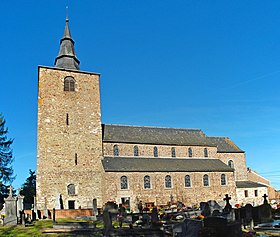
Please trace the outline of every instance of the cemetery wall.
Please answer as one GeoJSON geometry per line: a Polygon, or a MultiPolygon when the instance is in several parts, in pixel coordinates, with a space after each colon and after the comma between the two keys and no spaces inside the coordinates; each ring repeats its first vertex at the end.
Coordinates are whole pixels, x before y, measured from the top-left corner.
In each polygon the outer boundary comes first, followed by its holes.
{"type": "Polygon", "coordinates": [[[137,203],[141,200],[144,202],[153,202],[157,205],[165,205],[172,200],[174,202],[181,201],[188,206],[198,204],[203,201],[213,200],[222,201],[225,194],[230,194],[234,203],[236,200],[236,187],[233,172],[226,172],[227,181],[227,185],[223,186],[220,183],[221,172],[213,172],[207,173],[210,178],[210,187],[203,187],[203,176],[206,172],[174,172],[170,173],[160,172],[147,173],[137,172],[107,172],[105,178],[106,190],[104,194],[105,199],[119,203],[121,202],[121,198],[130,198],[131,207],[134,211],[137,210],[137,203]],[[120,177],[124,175],[128,176],[128,188],[125,190],[120,188],[120,177]],[[143,180],[145,175],[149,175],[151,178],[151,189],[145,189],[144,187],[143,180]],[[165,175],[171,175],[172,179],[172,188],[165,188],[165,175]],[[185,187],[184,178],[186,174],[191,175],[191,187],[185,187]]]}
{"type": "Polygon", "coordinates": [[[114,156],[114,154],[113,149],[114,145],[118,145],[119,151],[119,156],[123,157],[129,157],[134,156],[134,146],[138,146],[139,152],[139,157],[154,157],[154,147],[156,146],[158,149],[158,157],[171,157],[171,148],[174,147],[176,151],[176,157],[182,158],[186,158],[189,157],[188,152],[188,147],[192,148],[192,157],[195,158],[203,158],[204,156],[204,148],[208,148],[208,157],[216,157],[217,152],[217,148],[216,147],[212,147],[190,146],[184,146],[164,145],[160,145],[138,144],[118,143],[114,143],[104,142],[103,145],[103,152],[104,156],[114,156]]]}
{"type": "Polygon", "coordinates": [[[102,152],[102,137],[100,111],[99,74],[88,73],[59,69],[43,67],[39,67],[39,72],[38,85],[39,89],[38,98],[38,147],[37,170],[37,197],[38,209],[43,209],[45,203],[50,210],[60,204],[59,195],[61,195],[64,204],[64,208],[68,208],[68,201],[75,201],[75,208],[81,207],[87,208],[95,197],[98,201],[98,205],[102,205],[102,180],[103,170],[101,162],[102,152]],[[64,78],[71,75],[75,81],[75,91],[64,91],[64,78]],[[74,184],[75,188],[74,194],[70,195],[67,188],[69,184],[74,184]]]}

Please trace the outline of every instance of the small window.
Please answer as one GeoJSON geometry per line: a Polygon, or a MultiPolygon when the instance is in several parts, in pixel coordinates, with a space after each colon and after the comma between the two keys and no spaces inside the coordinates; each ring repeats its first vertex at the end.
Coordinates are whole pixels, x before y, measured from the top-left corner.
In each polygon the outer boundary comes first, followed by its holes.
{"type": "Polygon", "coordinates": [[[245,190],[244,193],[245,197],[248,197],[248,190],[245,190]]]}
{"type": "Polygon", "coordinates": [[[203,177],[203,185],[205,186],[209,186],[209,178],[207,174],[206,173],[203,177]]]}
{"type": "Polygon", "coordinates": [[[118,145],[114,145],[113,150],[114,156],[119,156],[119,150],[118,145]]]}
{"type": "Polygon", "coordinates": [[[258,195],[258,190],[254,190],[255,197],[259,196],[258,195]]]}
{"type": "Polygon", "coordinates": [[[75,91],[75,81],[73,77],[67,76],[64,80],[64,91],[75,91]]]}
{"type": "Polygon", "coordinates": [[[186,175],[185,178],[185,187],[191,187],[191,180],[190,175],[186,175]]]}
{"type": "Polygon", "coordinates": [[[221,174],[221,183],[222,187],[224,185],[226,185],[226,175],[225,174],[221,174]]]}
{"type": "Polygon", "coordinates": [[[74,184],[70,184],[67,186],[68,194],[68,195],[72,196],[76,194],[75,191],[75,185],[74,184]]]}
{"type": "Polygon", "coordinates": [[[151,187],[151,183],[150,176],[146,175],[145,177],[144,175],[144,189],[150,189],[151,187]]]}
{"type": "Polygon", "coordinates": [[[158,148],[156,147],[154,147],[154,157],[158,157],[158,148]]]}
{"type": "Polygon", "coordinates": [[[75,209],[75,201],[73,200],[69,200],[68,203],[68,209],[75,209]]]}
{"type": "Polygon", "coordinates": [[[122,176],[120,179],[120,183],[121,189],[128,189],[128,180],[127,176],[122,176]]]}
{"type": "Polygon", "coordinates": [[[228,165],[230,168],[234,168],[234,162],[231,160],[228,161],[228,165]]]}
{"type": "Polygon", "coordinates": [[[168,176],[165,176],[165,188],[172,188],[172,179],[170,175],[166,175],[168,176]]]}
{"type": "Polygon", "coordinates": [[[138,146],[134,146],[134,156],[139,156],[139,151],[138,146]]]}
{"type": "Polygon", "coordinates": [[[176,157],[176,151],[175,147],[172,147],[171,149],[171,153],[172,157],[176,157]]]}
{"type": "Polygon", "coordinates": [[[204,157],[208,157],[208,149],[206,148],[204,148],[204,157]]]}
{"type": "Polygon", "coordinates": [[[188,156],[191,157],[193,156],[192,149],[190,146],[188,149],[188,156]]]}
{"type": "Polygon", "coordinates": [[[77,165],[78,160],[77,153],[75,153],[75,165],[77,165]]]}

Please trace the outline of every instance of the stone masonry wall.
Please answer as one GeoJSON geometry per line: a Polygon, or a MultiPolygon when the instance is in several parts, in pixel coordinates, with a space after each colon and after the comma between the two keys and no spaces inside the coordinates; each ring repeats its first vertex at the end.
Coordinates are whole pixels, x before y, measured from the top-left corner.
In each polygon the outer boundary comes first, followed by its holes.
{"type": "Polygon", "coordinates": [[[182,172],[174,172],[170,173],[166,172],[155,172],[151,173],[137,172],[127,172],[123,173],[117,172],[106,172],[105,182],[106,190],[104,194],[104,199],[115,201],[120,204],[122,197],[129,197],[130,199],[131,208],[135,211],[137,211],[137,203],[141,200],[144,202],[153,202],[157,205],[166,205],[171,199],[171,194],[173,198],[173,202],[182,201],[185,205],[189,206],[194,204],[198,204],[202,201],[214,200],[221,201],[223,200],[225,194],[229,194],[232,198],[232,202],[236,201],[236,197],[235,184],[233,172],[225,172],[227,183],[223,187],[220,182],[221,172],[190,172],[186,173],[182,172]],[[128,179],[128,189],[123,191],[120,187],[120,179],[124,174],[128,179]],[[149,175],[151,179],[151,189],[144,189],[144,184],[143,180],[145,175],[149,175]],[[165,176],[169,174],[172,178],[172,188],[165,188],[165,176]],[[203,187],[203,175],[208,173],[210,181],[210,187],[203,187]],[[185,180],[184,182],[185,175],[190,175],[191,179],[191,187],[185,187],[185,180]]]}
{"type": "Polygon", "coordinates": [[[68,208],[68,201],[75,201],[75,207],[87,208],[92,206],[92,200],[96,197],[98,206],[102,206],[102,183],[103,169],[101,164],[102,154],[102,135],[101,126],[99,76],[98,74],[43,67],[39,67],[38,90],[38,143],[37,166],[37,201],[38,209],[43,209],[46,201],[47,208],[51,209],[59,205],[60,194],[64,208],[68,208]],[[75,92],[64,91],[64,78],[71,75],[75,80],[75,92]],[[75,193],[69,196],[67,187],[70,183],[75,185],[75,193]]]}
{"type": "Polygon", "coordinates": [[[119,156],[123,157],[124,156],[130,156],[128,157],[134,156],[134,146],[138,146],[139,152],[139,157],[154,157],[154,149],[155,145],[158,149],[158,157],[171,157],[171,148],[174,147],[176,151],[176,157],[183,158],[189,158],[188,149],[190,147],[192,148],[192,157],[197,158],[203,158],[204,156],[204,148],[208,148],[208,157],[215,158],[217,153],[217,148],[215,147],[211,147],[191,146],[183,146],[161,145],[156,145],[138,144],[116,143],[110,143],[104,142],[103,145],[103,152],[104,156],[114,156],[113,149],[114,145],[118,145],[119,151],[119,156]]]}

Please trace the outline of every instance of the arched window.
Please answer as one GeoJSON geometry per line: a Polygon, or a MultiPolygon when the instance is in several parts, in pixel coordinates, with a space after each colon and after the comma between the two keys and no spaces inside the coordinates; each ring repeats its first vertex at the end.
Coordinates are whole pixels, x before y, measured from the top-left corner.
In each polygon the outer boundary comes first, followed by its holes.
{"type": "Polygon", "coordinates": [[[204,157],[208,157],[208,149],[206,148],[204,148],[204,157]]]}
{"type": "Polygon", "coordinates": [[[68,195],[72,195],[70,196],[75,195],[75,185],[73,184],[69,184],[67,187],[68,195]]]}
{"type": "Polygon", "coordinates": [[[114,145],[113,150],[114,156],[119,156],[119,150],[118,145],[114,145]]]}
{"type": "Polygon", "coordinates": [[[226,185],[226,175],[225,174],[221,174],[221,185],[226,185]]]}
{"type": "Polygon", "coordinates": [[[170,175],[166,175],[165,178],[165,188],[172,188],[172,179],[170,175]]]}
{"type": "Polygon", "coordinates": [[[145,177],[144,175],[144,189],[150,189],[151,187],[151,185],[150,176],[146,175],[145,177]]]}
{"type": "Polygon", "coordinates": [[[171,155],[172,157],[176,157],[176,152],[175,147],[172,147],[171,150],[171,155]]]}
{"type": "Polygon", "coordinates": [[[134,146],[134,156],[138,156],[139,155],[139,151],[138,146],[134,146]]]}
{"type": "Polygon", "coordinates": [[[192,152],[192,148],[190,146],[188,149],[188,156],[191,157],[193,156],[192,152]]]}
{"type": "Polygon", "coordinates": [[[232,168],[234,168],[234,162],[231,160],[228,161],[228,166],[232,168]]]}
{"type": "Polygon", "coordinates": [[[203,177],[203,185],[205,186],[209,186],[209,178],[207,174],[206,173],[203,177]]]}
{"type": "Polygon", "coordinates": [[[122,189],[128,189],[128,180],[127,176],[121,176],[120,181],[121,190],[122,189]]]}
{"type": "Polygon", "coordinates": [[[65,76],[64,83],[64,91],[75,91],[75,81],[73,77],[67,76],[66,78],[65,76]]]}
{"type": "Polygon", "coordinates": [[[158,148],[156,147],[154,147],[154,157],[158,157],[158,148]]]}
{"type": "Polygon", "coordinates": [[[185,187],[191,187],[191,180],[190,175],[186,175],[185,178],[185,187]]]}

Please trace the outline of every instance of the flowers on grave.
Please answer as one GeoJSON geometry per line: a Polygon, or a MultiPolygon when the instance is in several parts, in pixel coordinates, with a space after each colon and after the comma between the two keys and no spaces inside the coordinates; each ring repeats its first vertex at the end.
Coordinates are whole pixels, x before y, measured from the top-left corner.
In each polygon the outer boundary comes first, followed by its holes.
{"type": "Polygon", "coordinates": [[[241,205],[237,203],[238,204],[235,204],[236,209],[237,208],[240,208],[241,206],[241,205]]]}
{"type": "Polygon", "coordinates": [[[205,217],[203,215],[199,215],[194,219],[203,220],[205,217]]]}

